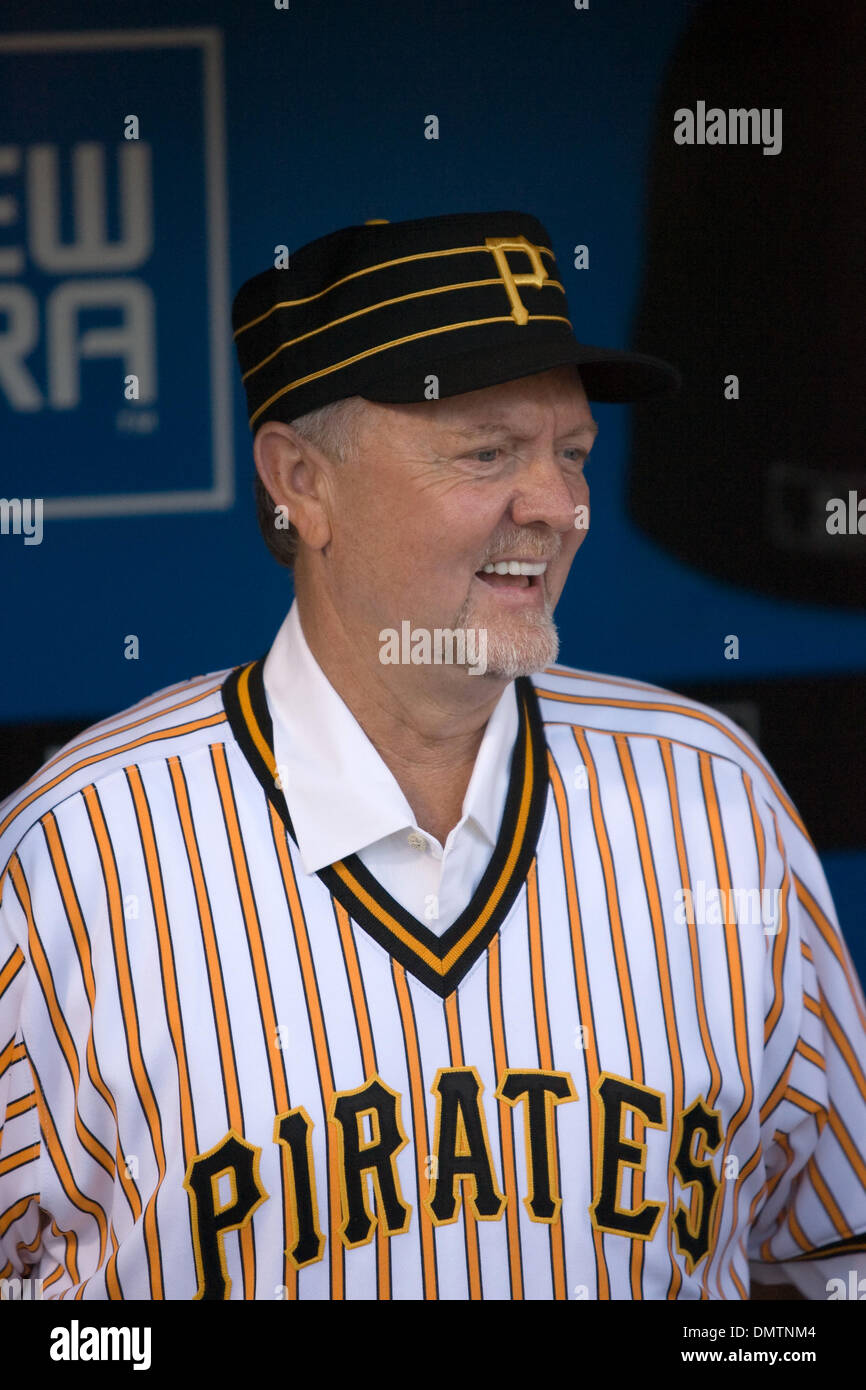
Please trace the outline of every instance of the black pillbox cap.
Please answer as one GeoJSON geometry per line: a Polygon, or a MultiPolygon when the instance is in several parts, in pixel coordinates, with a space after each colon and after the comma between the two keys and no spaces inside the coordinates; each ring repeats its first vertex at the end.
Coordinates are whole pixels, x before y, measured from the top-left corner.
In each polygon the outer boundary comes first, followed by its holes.
{"type": "Polygon", "coordinates": [[[233,302],[232,322],[252,431],[268,420],[289,421],[334,401],[356,395],[381,402],[409,402],[461,394],[567,364],[577,364],[588,399],[600,402],[634,402],[677,390],[679,371],[659,358],[583,344],[575,336],[548,232],[535,217],[516,211],[453,214],[398,222],[375,221],[338,230],[292,252],[286,269],[271,268],[243,283],[233,302]]]}

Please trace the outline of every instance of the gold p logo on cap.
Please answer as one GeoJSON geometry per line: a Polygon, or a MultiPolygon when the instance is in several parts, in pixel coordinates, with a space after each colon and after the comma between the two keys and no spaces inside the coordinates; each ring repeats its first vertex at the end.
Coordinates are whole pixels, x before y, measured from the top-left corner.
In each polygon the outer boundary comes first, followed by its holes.
{"type": "Polygon", "coordinates": [[[541,249],[522,236],[516,237],[485,237],[485,245],[492,253],[512,307],[512,316],[519,325],[526,325],[530,315],[521,300],[517,291],[517,285],[530,284],[539,289],[549,279],[541,258],[541,249]],[[513,273],[509,265],[506,254],[509,250],[524,252],[529,258],[533,268],[532,272],[513,273]]]}

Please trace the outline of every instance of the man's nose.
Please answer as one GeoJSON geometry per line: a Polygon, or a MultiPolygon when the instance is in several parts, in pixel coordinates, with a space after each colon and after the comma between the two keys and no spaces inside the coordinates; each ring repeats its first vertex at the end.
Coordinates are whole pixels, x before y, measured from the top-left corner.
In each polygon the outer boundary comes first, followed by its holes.
{"type": "Polygon", "coordinates": [[[568,531],[574,524],[576,506],[588,499],[588,486],[582,472],[569,477],[563,472],[562,466],[552,449],[540,448],[526,462],[520,474],[511,507],[511,515],[516,526],[543,522],[556,532],[568,531]]]}

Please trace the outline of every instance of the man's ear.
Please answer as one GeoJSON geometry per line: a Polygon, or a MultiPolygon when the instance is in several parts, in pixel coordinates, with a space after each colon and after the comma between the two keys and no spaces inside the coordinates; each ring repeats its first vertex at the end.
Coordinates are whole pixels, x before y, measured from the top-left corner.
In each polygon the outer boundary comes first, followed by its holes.
{"type": "Polygon", "coordinates": [[[274,504],[286,507],[287,519],[297,531],[300,541],[313,549],[323,549],[331,539],[330,513],[327,505],[332,464],[326,456],[294,431],[290,425],[279,421],[268,421],[255,434],[253,450],[257,471],[274,504]]]}

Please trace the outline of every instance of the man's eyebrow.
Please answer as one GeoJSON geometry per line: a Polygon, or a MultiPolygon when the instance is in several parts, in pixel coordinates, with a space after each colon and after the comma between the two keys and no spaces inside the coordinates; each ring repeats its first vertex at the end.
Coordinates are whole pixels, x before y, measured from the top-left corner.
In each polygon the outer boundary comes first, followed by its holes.
{"type": "MultiPolygon", "coordinates": [[[[448,433],[461,438],[469,438],[481,434],[500,433],[512,435],[507,426],[502,420],[494,420],[463,427],[449,427],[448,433]]],[[[595,438],[599,429],[598,423],[593,420],[589,422],[582,422],[571,429],[564,431],[560,438],[569,438],[579,435],[587,435],[595,438]]]]}

